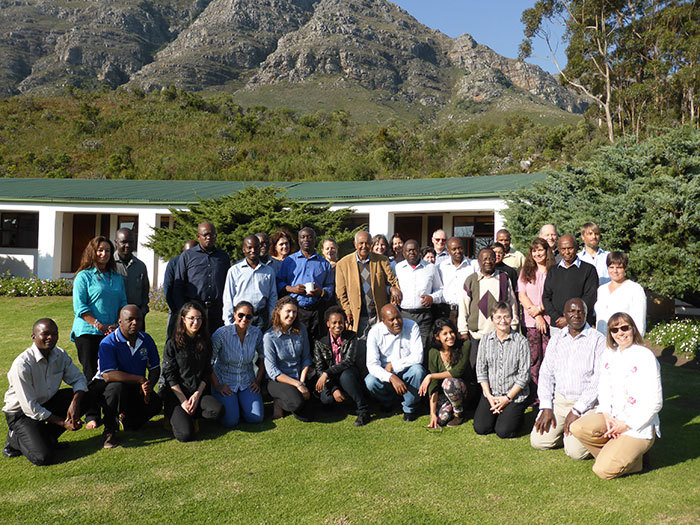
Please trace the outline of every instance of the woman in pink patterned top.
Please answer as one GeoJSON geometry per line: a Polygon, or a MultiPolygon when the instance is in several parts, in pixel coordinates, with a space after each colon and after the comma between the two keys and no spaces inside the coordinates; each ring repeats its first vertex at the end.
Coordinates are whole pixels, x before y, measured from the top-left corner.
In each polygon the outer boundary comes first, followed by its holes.
{"type": "Polygon", "coordinates": [[[523,309],[523,316],[527,339],[530,347],[531,359],[531,365],[530,374],[533,381],[537,386],[540,366],[542,362],[550,336],[549,332],[550,318],[544,312],[542,301],[542,295],[547,272],[555,263],[554,255],[546,240],[537,237],[532,242],[518,281],[518,297],[523,309]]]}

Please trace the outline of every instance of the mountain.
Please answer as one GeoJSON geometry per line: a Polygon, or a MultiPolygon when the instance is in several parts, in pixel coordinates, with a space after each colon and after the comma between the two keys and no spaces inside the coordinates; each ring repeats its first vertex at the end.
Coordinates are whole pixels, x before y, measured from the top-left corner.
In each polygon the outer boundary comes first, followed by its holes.
{"type": "Polygon", "coordinates": [[[377,105],[431,108],[436,111],[502,104],[506,101],[580,114],[588,104],[584,99],[560,85],[555,78],[538,67],[503,57],[466,34],[454,39],[421,24],[402,9],[385,0],[92,0],[75,2],[0,0],[0,95],[52,93],[68,85],[92,89],[101,85],[148,90],[159,89],[172,85],[187,90],[228,91],[251,103],[281,98],[288,105],[335,96],[362,99],[377,105]]]}

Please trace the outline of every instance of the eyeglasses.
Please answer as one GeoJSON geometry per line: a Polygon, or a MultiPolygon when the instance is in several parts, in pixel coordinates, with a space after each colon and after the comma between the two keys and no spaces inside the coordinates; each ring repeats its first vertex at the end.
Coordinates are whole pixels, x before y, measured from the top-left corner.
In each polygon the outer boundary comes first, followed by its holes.
{"type": "Polygon", "coordinates": [[[433,241],[442,243],[447,241],[446,240],[445,238],[444,238],[433,238],[433,241]]]}
{"type": "Polygon", "coordinates": [[[200,316],[184,316],[185,319],[190,322],[198,322],[202,321],[202,317],[200,316]]]}
{"type": "Polygon", "coordinates": [[[247,320],[252,320],[253,316],[252,314],[248,314],[238,313],[236,314],[238,319],[241,320],[245,318],[247,320]]]}
{"type": "Polygon", "coordinates": [[[610,327],[610,332],[615,335],[618,331],[622,331],[624,333],[628,332],[631,328],[631,326],[629,325],[619,325],[621,326],[614,327],[610,327]]]}

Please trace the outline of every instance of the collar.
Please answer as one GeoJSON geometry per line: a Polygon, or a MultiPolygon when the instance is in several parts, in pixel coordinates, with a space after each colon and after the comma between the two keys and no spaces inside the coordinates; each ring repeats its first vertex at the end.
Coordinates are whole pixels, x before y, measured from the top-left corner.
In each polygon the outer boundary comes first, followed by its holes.
{"type": "Polygon", "coordinates": [[[52,348],[47,359],[38,348],[35,343],[32,343],[31,347],[29,348],[30,352],[36,361],[38,362],[42,360],[46,360],[47,362],[51,362],[57,354],[55,351],[57,347],[52,348]]]}
{"type": "Polygon", "coordinates": [[[495,269],[493,273],[489,276],[486,275],[481,272],[481,268],[476,271],[478,278],[478,280],[487,279],[497,278],[500,273],[502,273],[501,270],[495,269]]]}
{"type": "MultiPolygon", "coordinates": [[[[586,250],[585,245],[584,247],[578,255],[579,257],[587,255],[591,257],[592,257],[586,250]]],[[[596,257],[602,254],[606,253],[600,246],[599,247],[595,255],[596,257]]]]}
{"type": "Polygon", "coordinates": [[[132,347],[130,343],[123,335],[118,326],[115,332],[115,338],[117,342],[127,345],[131,351],[132,355],[136,353],[143,343],[143,339],[140,331],[137,336],[136,344],[132,347]]]}
{"type": "Polygon", "coordinates": [[[257,266],[254,268],[250,265],[245,257],[237,264],[244,267],[248,267],[254,270],[254,271],[266,265],[263,263],[260,259],[258,262],[257,266]]]}
{"type": "Polygon", "coordinates": [[[359,262],[363,264],[368,264],[370,261],[370,255],[368,255],[366,260],[364,260],[364,261],[360,259],[359,254],[356,250],[355,253],[355,254],[357,262],[359,262]]]}
{"type": "Polygon", "coordinates": [[[582,262],[578,255],[574,261],[571,266],[567,267],[565,262],[563,258],[562,259],[559,263],[558,266],[559,266],[566,269],[571,267],[572,266],[577,266],[575,267],[579,268],[582,262]]]}
{"type": "Polygon", "coordinates": [[[471,266],[471,261],[468,257],[464,257],[461,263],[457,266],[455,266],[451,258],[441,263],[440,264],[441,267],[443,265],[453,267],[457,269],[460,269],[465,266],[471,266]]]}
{"type": "Polygon", "coordinates": [[[302,250],[299,250],[299,251],[292,254],[292,257],[307,259],[319,258],[318,257],[318,253],[314,250],[313,254],[307,258],[304,254],[302,250]]]}
{"type": "Polygon", "coordinates": [[[416,264],[415,268],[410,265],[406,259],[397,264],[397,267],[402,266],[400,267],[405,267],[413,271],[421,267],[426,267],[427,263],[421,258],[417,264],[416,264]]]}
{"type": "Polygon", "coordinates": [[[591,329],[591,326],[586,322],[581,332],[576,336],[571,336],[571,334],[568,326],[567,325],[566,330],[562,330],[564,337],[568,337],[574,340],[578,339],[580,337],[585,337],[589,334],[589,329],[591,329]]]}
{"type": "Polygon", "coordinates": [[[489,332],[488,336],[497,341],[502,343],[509,340],[513,340],[513,330],[511,330],[506,338],[502,341],[499,339],[496,330],[491,331],[493,332],[489,332]]]}

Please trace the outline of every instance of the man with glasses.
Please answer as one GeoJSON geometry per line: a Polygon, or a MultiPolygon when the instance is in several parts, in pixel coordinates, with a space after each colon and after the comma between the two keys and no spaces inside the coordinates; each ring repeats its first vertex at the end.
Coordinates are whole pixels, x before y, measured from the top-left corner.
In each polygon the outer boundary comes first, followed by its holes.
{"type": "Polygon", "coordinates": [[[245,257],[236,263],[228,270],[223,296],[223,321],[226,326],[234,323],[234,306],[243,300],[252,304],[254,311],[252,324],[257,327],[263,332],[267,329],[271,315],[278,298],[275,274],[273,268],[262,263],[259,256],[260,242],[256,235],[249,235],[243,240],[242,249],[245,257]]]}
{"type": "Polygon", "coordinates": [[[574,298],[567,301],[564,307],[564,316],[566,320],[566,327],[554,334],[550,340],[539,374],[538,385],[539,413],[530,436],[531,446],[542,451],[563,445],[566,454],[573,459],[585,459],[591,455],[580,441],[571,434],[570,425],[586,412],[594,408],[597,398],[599,370],[599,362],[606,344],[605,337],[586,322],[587,306],[581,298],[574,298]]]}
{"type": "Polygon", "coordinates": [[[210,335],[223,324],[223,292],[230,263],[229,255],[215,246],[217,233],[214,225],[208,222],[203,222],[198,227],[197,237],[198,245],[182,253],[178,258],[173,286],[173,302],[177,312],[185,302],[193,300],[202,304],[207,320],[207,325],[210,335]]]}
{"type": "Polygon", "coordinates": [[[438,265],[444,261],[450,261],[450,256],[447,250],[447,239],[445,231],[440,228],[433,233],[432,238],[432,243],[436,253],[435,260],[435,264],[438,265]]]}

